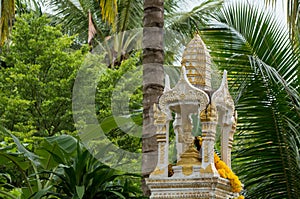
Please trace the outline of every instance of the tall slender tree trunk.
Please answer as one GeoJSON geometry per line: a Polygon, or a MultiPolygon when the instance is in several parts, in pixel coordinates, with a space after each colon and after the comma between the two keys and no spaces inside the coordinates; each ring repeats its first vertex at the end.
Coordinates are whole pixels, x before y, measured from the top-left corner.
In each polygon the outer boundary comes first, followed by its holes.
{"type": "Polygon", "coordinates": [[[164,0],[144,0],[144,18],[143,25],[144,23],[143,36],[143,123],[142,146],[143,157],[142,166],[143,184],[142,186],[144,194],[148,196],[150,195],[150,191],[146,185],[145,180],[154,169],[157,162],[157,145],[155,132],[156,130],[153,121],[153,104],[158,102],[158,100],[162,93],[164,88],[163,84],[164,78],[163,64],[164,60],[163,39],[164,13],[164,0]]]}
{"type": "Polygon", "coordinates": [[[0,47],[2,47],[9,36],[10,32],[12,28],[13,22],[15,15],[15,1],[13,0],[9,0],[3,1],[5,0],[0,0],[0,21],[1,19],[0,28],[0,47]]]}

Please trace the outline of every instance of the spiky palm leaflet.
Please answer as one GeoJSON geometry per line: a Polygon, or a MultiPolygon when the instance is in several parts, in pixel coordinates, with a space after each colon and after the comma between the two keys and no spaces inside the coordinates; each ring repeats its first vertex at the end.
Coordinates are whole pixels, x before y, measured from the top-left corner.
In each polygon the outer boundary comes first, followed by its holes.
{"type": "Polygon", "coordinates": [[[295,176],[300,175],[299,153],[300,141],[299,125],[300,121],[299,110],[299,46],[294,46],[295,42],[290,39],[288,29],[277,21],[273,14],[250,4],[237,2],[225,6],[216,16],[209,28],[201,32],[206,43],[210,47],[214,62],[221,68],[229,71],[228,79],[231,91],[234,97],[239,117],[238,122],[238,133],[235,144],[234,169],[240,177],[245,185],[247,198],[296,198],[300,196],[300,185],[295,176]]]}

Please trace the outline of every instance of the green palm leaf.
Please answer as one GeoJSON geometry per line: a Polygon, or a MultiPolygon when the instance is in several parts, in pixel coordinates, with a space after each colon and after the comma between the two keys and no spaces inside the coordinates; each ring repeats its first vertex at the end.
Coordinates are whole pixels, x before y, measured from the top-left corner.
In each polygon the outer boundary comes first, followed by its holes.
{"type": "Polygon", "coordinates": [[[297,50],[290,39],[288,29],[283,25],[277,22],[273,14],[262,9],[249,4],[236,2],[225,6],[215,17],[215,19],[208,29],[202,32],[205,41],[211,50],[212,57],[221,70],[226,68],[229,72],[228,77],[229,85],[234,98],[239,116],[238,135],[236,139],[234,169],[241,178],[245,186],[247,198],[298,198],[300,194],[300,184],[295,176],[299,175],[299,132],[298,132],[300,120],[299,113],[299,87],[298,72],[299,66],[297,54],[297,50]]]}
{"type": "MultiPolygon", "coordinates": [[[[223,3],[223,0],[205,0],[207,1],[202,1],[190,11],[177,11],[180,9],[175,10],[176,8],[177,7],[173,6],[175,8],[171,9],[165,9],[167,10],[165,18],[165,25],[166,29],[171,29],[183,34],[184,35],[193,36],[193,35],[199,28],[204,26],[208,21],[209,19],[216,10],[220,9],[223,3]]],[[[170,4],[169,7],[171,6],[170,4]]]]}
{"type": "Polygon", "coordinates": [[[142,27],[143,11],[143,1],[129,0],[119,0],[118,4],[119,12],[117,22],[118,32],[122,32],[126,30],[140,28],[142,27]]]}
{"type": "MultiPolygon", "coordinates": [[[[290,30],[292,34],[291,34],[294,39],[298,39],[297,40],[298,43],[300,40],[299,34],[300,22],[299,24],[300,17],[299,13],[300,5],[300,1],[296,0],[288,0],[286,1],[281,1],[282,5],[279,4],[279,5],[284,7],[286,5],[287,9],[286,7],[287,21],[288,21],[290,30]]],[[[264,0],[266,4],[273,6],[271,7],[276,7],[276,3],[277,5],[279,1],[275,0],[264,0]]]]}
{"type": "Polygon", "coordinates": [[[47,5],[53,10],[54,18],[54,23],[62,25],[64,31],[71,35],[77,34],[81,42],[86,42],[88,35],[88,12],[91,12],[94,23],[97,33],[103,36],[101,30],[105,29],[105,25],[101,18],[101,10],[100,6],[97,1],[89,0],[48,0],[47,5]]]}

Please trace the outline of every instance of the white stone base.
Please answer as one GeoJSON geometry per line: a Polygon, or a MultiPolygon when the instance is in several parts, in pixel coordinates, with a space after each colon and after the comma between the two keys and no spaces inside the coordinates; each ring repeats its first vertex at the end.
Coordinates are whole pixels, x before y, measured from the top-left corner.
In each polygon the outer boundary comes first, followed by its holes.
{"type": "Polygon", "coordinates": [[[229,180],[219,177],[210,177],[188,178],[183,179],[168,177],[157,179],[146,179],[146,182],[150,189],[151,193],[150,199],[210,199],[226,199],[233,198],[238,196],[238,194],[231,192],[231,186],[229,180]]]}

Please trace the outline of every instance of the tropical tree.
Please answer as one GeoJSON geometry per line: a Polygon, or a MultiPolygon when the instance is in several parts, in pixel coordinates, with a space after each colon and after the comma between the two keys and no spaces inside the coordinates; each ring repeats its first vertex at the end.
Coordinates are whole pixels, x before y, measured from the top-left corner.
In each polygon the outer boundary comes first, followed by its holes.
{"type": "MultiPolygon", "coordinates": [[[[136,33],[141,32],[137,35],[142,35],[142,31],[138,30],[143,27],[143,1],[131,0],[118,1],[115,5],[115,1],[109,0],[97,1],[86,0],[84,1],[77,1],[47,0],[45,4],[51,8],[55,16],[54,19],[55,23],[62,24],[64,29],[67,34],[78,34],[78,40],[80,44],[87,42],[89,28],[95,29],[96,36],[95,37],[98,42],[92,42],[92,46],[94,47],[100,43],[104,44],[104,48],[107,48],[106,44],[111,48],[112,44],[120,47],[113,49],[106,49],[106,51],[112,54],[114,53],[118,54],[118,51],[124,51],[127,53],[131,50],[126,47],[125,43],[131,43],[131,45],[137,45],[135,42],[139,41],[140,37],[133,40],[133,37],[137,37],[136,33]],[[129,30],[134,30],[135,34],[131,34],[124,39],[124,32],[129,30]],[[88,14],[90,10],[93,27],[89,26],[88,14]],[[112,16],[110,20],[102,15],[112,16]]],[[[177,0],[164,0],[165,30],[175,31],[181,34],[181,36],[188,35],[189,37],[193,35],[196,29],[199,24],[204,24],[208,17],[212,14],[215,9],[220,7],[223,1],[223,0],[214,1],[212,0],[203,1],[193,9],[189,11],[182,11],[180,7],[184,2],[177,0]]],[[[179,46],[177,44],[172,46],[172,48],[179,46]]],[[[136,48],[140,49],[141,45],[136,46],[136,48]]]]}
{"type": "Polygon", "coordinates": [[[300,182],[294,177],[300,175],[299,126],[300,122],[299,75],[299,44],[291,35],[289,30],[284,24],[280,24],[275,16],[265,8],[258,7],[254,5],[240,2],[227,4],[216,15],[208,28],[201,31],[201,35],[211,50],[211,54],[216,65],[222,70],[228,70],[228,79],[230,89],[234,98],[239,117],[238,122],[238,127],[234,149],[233,170],[237,172],[245,186],[245,194],[247,198],[300,198],[300,182]]]}
{"type": "MultiPolygon", "coordinates": [[[[144,106],[144,142],[143,140],[144,167],[142,172],[147,176],[153,169],[155,165],[156,147],[156,139],[153,130],[154,128],[150,122],[152,120],[151,115],[152,107],[153,103],[157,103],[158,98],[161,94],[163,89],[163,81],[164,77],[163,68],[165,50],[165,46],[162,45],[163,41],[164,28],[177,32],[182,36],[187,35],[191,37],[199,24],[204,24],[215,9],[221,5],[222,1],[205,1],[191,11],[178,13],[180,1],[174,0],[168,0],[164,2],[159,1],[151,3],[144,2],[144,49],[143,59],[144,71],[143,83],[144,101],[143,108],[144,106]],[[166,25],[164,25],[164,14],[166,17],[166,25]],[[149,151],[152,157],[146,155],[149,151]]],[[[70,32],[75,31],[80,34],[86,35],[80,38],[87,38],[88,21],[87,18],[88,8],[91,11],[96,29],[101,41],[105,41],[112,33],[120,33],[114,36],[117,42],[124,42],[123,37],[123,31],[135,28],[136,29],[141,27],[142,17],[143,13],[141,1],[117,1],[118,12],[116,15],[115,26],[109,30],[109,24],[105,24],[100,14],[102,11],[98,4],[92,3],[89,1],[82,1],[76,5],[73,1],[67,1],[53,0],[49,2],[59,14],[59,19],[70,32]]],[[[120,52],[128,52],[128,49],[123,49],[122,45],[115,49],[108,49],[109,54],[112,53],[112,58],[115,54],[124,55],[120,52]]],[[[172,52],[176,51],[175,47],[179,49],[176,43],[173,47],[172,52]]],[[[175,59],[170,58],[170,63],[175,59]]],[[[133,40],[129,36],[127,40],[133,40]]],[[[114,44],[108,46],[117,46],[114,44]]],[[[121,63],[122,60],[117,62],[121,63]]],[[[110,9],[112,12],[114,9],[110,9]]],[[[111,13],[111,16],[115,14],[111,13]]]]}
{"type": "Polygon", "coordinates": [[[103,21],[101,15],[101,8],[98,1],[89,0],[81,1],[69,1],[53,0],[45,1],[45,3],[52,11],[51,15],[54,23],[62,25],[64,33],[71,35],[78,34],[78,37],[79,43],[87,43],[88,35],[88,29],[89,23],[88,18],[88,14],[90,11],[91,15],[93,21],[94,27],[98,34],[102,37],[106,35],[105,31],[108,31],[108,27],[103,21]]]}
{"type": "Polygon", "coordinates": [[[107,36],[111,35],[114,33],[124,31],[132,28],[136,28],[141,27],[142,15],[142,3],[139,1],[133,1],[129,0],[123,1],[106,0],[96,1],[89,0],[81,1],[71,1],[53,0],[49,0],[45,2],[51,8],[54,13],[55,17],[55,23],[59,24],[63,24],[65,32],[72,35],[75,34],[79,34],[78,38],[81,43],[86,43],[88,36],[89,22],[88,17],[88,13],[91,12],[91,20],[97,34],[97,38],[102,42],[104,42],[107,36]]]}
{"type": "MultiPolygon", "coordinates": [[[[164,1],[152,1],[144,0],[144,17],[143,40],[143,122],[142,145],[142,151],[143,155],[142,162],[142,173],[144,180],[153,171],[156,165],[158,147],[157,146],[155,131],[155,127],[150,116],[153,109],[153,104],[158,102],[159,96],[163,93],[164,84],[163,86],[164,74],[163,66],[164,60],[163,35],[164,19],[164,1]]],[[[150,195],[150,191],[146,185],[143,185],[143,190],[145,195],[150,195]]]]}
{"type": "MultiPolygon", "coordinates": [[[[296,40],[299,42],[300,35],[299,34],[300,25],[299,21],[300,19],[299,10],[300,6],[300,2],[296,0],[297,1],[291,0],[287,0],[289,1],[282,1],[281,3],[286,5],[286,10],[287,18],[286,18],[288,23],[291,35],[292,36],[294,41],[296,40]]],[[[275,7],[277,7],[277,3],[279,3],[279,1],[275,0],[265,0],[266,4],[275,7]]],[[[284,9],[284,6],[283,7],[284,9]]]]}
{"type": "Polygon", "coordinates": [[[76,148],[77,141],[74,137],[66,135],[56,137],[42,138],[39,143],[36,147],[32,139],[25,139],[22,141],[12,134],[11,132],[0,126],[0,136],[6,138],[1,142],[0,149],[0,157],[1,178],[6,177],[6,181],[0,185],[0,197],[16,199],[17,198],[39,198],[46,192],[53,189],[51,182],[53,175],[49,175],[49,172],[40,173],[42,171],[54,171],[61,162],[58,161],[70,162],[76,148]]]}
{"type": "Polygon", "coordinates": [[[88,49],[83,47],[81,50],[72,50],[71,47],[74,37],[63,35],[59,27],[54,27],[49,24],[50,20],[45,16],[39,17],[32,14],[25,14],[20,17],[18,17],[12,35],[10,47],[4,49],[1,57],[2,61],[0,72],[1,79],[0,84],[1,93],[0,96],[0,120],[3,126],[12,131],[33,135],[43,136],[52,135],[59,132],[71,132],[75,130],[72,118],[71,106],[72,92],[73,84],[77,70],[82,63],[84,56],[88,49]]]}
{"type": "Polygon", "coordinates": [[[104,65],[104,72],[99,76],[99,80],[95,97],[95,104],[97,117],[102,129],[113,143],[119,147],[128,151],[137,152],[141,152],[141,141],[140,136],[141,132],[136,132],[138,129],[133,127],[137,125],[140,126],[142,122],[142,85],[139,85],[141,81],[142,71],[138,69],[141,64],[140,57],[141,52],[137,52],[135,56],[132,56],[122,62],[118,68],[108,68],[104,65]],[[128,122],[130,117],[134,122],[128,122]],[[121,126],[125,121],[126,125],[121,126]]]}

